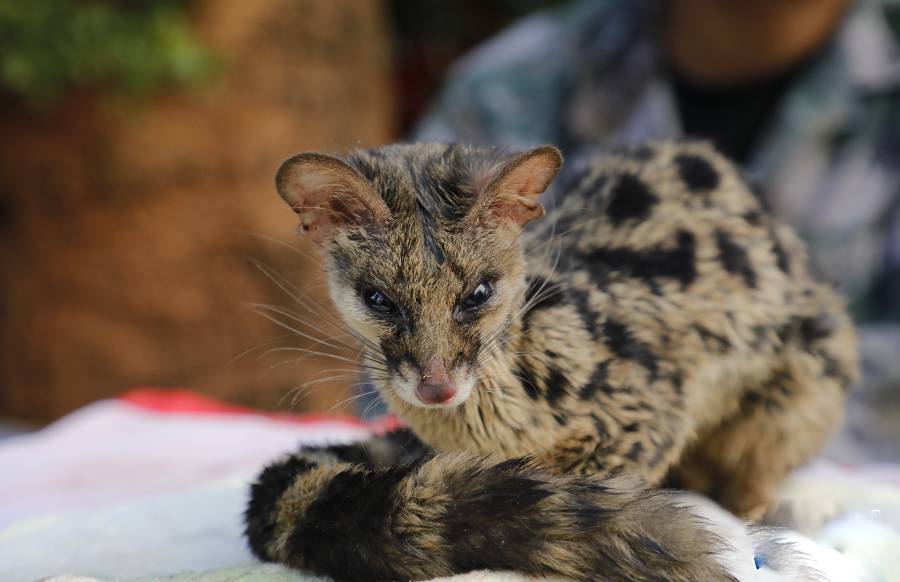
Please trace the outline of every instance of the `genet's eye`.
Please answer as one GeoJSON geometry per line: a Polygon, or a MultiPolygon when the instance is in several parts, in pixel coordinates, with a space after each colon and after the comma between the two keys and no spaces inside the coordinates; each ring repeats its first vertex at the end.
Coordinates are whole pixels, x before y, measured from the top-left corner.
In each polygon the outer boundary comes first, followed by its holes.
{"type": "Polygon", "coordinates": [[[367,288],[363,290],[362,297],[367,306],[374,311],[384,314],[391,314],[396,313],[396,305],[391,301],[379,290],[372,288],[367,288]]]}
{"type": "Polygon", "coordinates": [[[493,290],[491,283],[486,281],[481,283],[468,295],[461,300],[460,304],[460,308],[464,310],[471,310],[483,305],[492,294],[493,290]]]}

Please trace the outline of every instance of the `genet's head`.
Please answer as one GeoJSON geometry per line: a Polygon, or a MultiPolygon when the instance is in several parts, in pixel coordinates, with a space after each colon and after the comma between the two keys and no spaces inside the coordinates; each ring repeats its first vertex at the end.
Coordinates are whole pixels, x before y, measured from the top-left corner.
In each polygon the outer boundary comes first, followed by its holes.
{"type": "Polygon", "coordinates": [[[315,241],[323,248],[331,295],[344,321],[361,337],[367,363],[378,371],[371,375],[387,398],[395,396],[414,406],[447,407],[463,403],[473,391],[482,365],[503,338],[503,333],[521,303],[525,285],[523,252],[517,238],[523,226],[544,213],[537,199],[560,169],[562,158],[557,149],[547,146],[516,154],[456,145],[414,144],[389,146],[338,157],[309,152],[292,157],[281,166],[276,180],[279,193],[301,218],[299,231],[315,241]]]}

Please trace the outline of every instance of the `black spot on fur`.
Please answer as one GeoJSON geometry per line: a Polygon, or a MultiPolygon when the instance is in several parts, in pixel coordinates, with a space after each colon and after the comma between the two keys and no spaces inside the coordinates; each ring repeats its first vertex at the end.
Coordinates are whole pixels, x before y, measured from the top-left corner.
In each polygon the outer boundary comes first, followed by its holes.
{"type": "Polygon", "coordinates": [[[618,225],[627,220],[632,219],[641,220],[645,219],[650,215],[652,208],[659,200],[640,179],[631,174],[621,174],[611,189],[609,204],[607,208],[607,213],[614,225],[618,225]]]}
{"type": "Polygon", "coordinates": [[[627,326],[618,320],[609,318],[603,323],[603,328],[606,344],[617,356],[636,362],[646,369],[654,381],[658,376],[658,358],[648,345],[634,338],[627,326]]]}
{"type": "Polygon", "coordinates": [[[571,386],[570,381],[561,369],[555,366],[548,366],[548,373],[546,381],[546,397],[547,401],[550,405],[554,405],[559,399],[568,393],[571,386]]]}
{"type": "Polygon", "coordinates": [[[758,391],[750,390],[743,395],[740,402],[740,408],[743,414],[748,414],[750,413],[759,405],[762,400],[762,396],[758,391]]]}
{"type": "Polygon", "coordinates": [[[296,567],[302,567],[338,580],[376,580],[397,579],[402,578],[384,554],[386,525],[398,502],[397,484],[416,468],[414,464],[376,472],[346,472],[336,475],[312,503],[289,537],[285,548],[288,556],[300,558],[300,563],[287,563],[296,567]]]}
{"type": "Polygon", "coordinates": [[[635,442],[630,449],[625,455],[626,458],[630,460],[635,462],[639,461],[644,452],[644,445],[640,442],[635,442]]]}
{"type": "Polygon", "coordinates": [[[554,307],[564,303],[564,296],[560,287],[555,283],[550,281],[545,278],[538,275],[533,275],[528,278],[525,294],[525,299],[526,303],[531,305],[529,311],[537,311],[554,307]]]}
{"type": "Polygon", "coordinates": [[[591,308],[589,302],[589,292],[585,290],[574,288],[568,289],[568,295],[572,300],[580,318],[585,328],[595,340],[600,338],[600,334],[597,322],[597,315],[591,308]]]}
{"type": "Polygon", "coordinates": [[[748,391],[743,396],[740,402],[741,411],[749,413],[755,408],[762,407],[771,412],[783,411],[785,402],[792,397],[793,391],[791,388],[791,377],[785,370],[774,373],[761,389],[748,391]]]}
{"type": "Polygon", "coordinates": [[[685,154],[676,156],[675,161],[678,167],[681,178],[690,191],[697,193],[710,191],[718,187],[720,178],[717,172],[707,160],[697,155],[685,154]]]}
{"type": "Polygon", "coordinates": [[[297,477],[316,467],[314,464],[295,455],[285,460],[274,463],[265,468],[251,488],[250,501],[245,513],[245,534],[252,552],[262,560],[272,559],[267,554],[266,547],[272,540],[278,501],[286,490],[296,481],[297,477]]]}
{"type": "Polygon", "coordinates": [[[527,395],[534,400],[536,400],[540,397],[539,385],[530,367],[523,362],[520,362],[513,370],[514,375],[519,379],[522,386],[527,395]]]}
{"type": "Polygon", "coordinates": [[[531,323],[531,317],[537,312],[555,307],[565,302],[565,295],[562,288],[556,284],[538,275],[529,277],[525,294],[525,304],[529,305],[528,309],[522,316],[522,321],[523,333],[527,333],[531,323]]]}
{"type": "Polygon", "coordinates": [[[822,313],[815,317],[801,318],[798,324],[801,340],[807,347],[829,337],[833,334],[837,326],[837,322],[833,316],[827,313],[822,313]]]}
{"type": "Polygon", "coordinates": [[[627,248],[600,248],[589,253],[583,257],[590,265],[592,280],[599,284],[605,284],[610,276],[615,273],[640,279],[653,288],[661,277],[677,280],[685,289],[696,279],[695,248],[695,237],[691,232],[682,230],[677,233],[675,248],[655,247],[648,250],[637,251],[627,248]]]}
{"type": "Polygon", "coordinates": [[[752,210],[745,212],[742,216],[747,223],[754,226],[758,226],[762,223],[762,219],[763,215],[759,210],[752,210]]]}
{"type": "Polygon", "coordinates": [[[672,373],[672,374],[670,379],[676,394],[682,396],[684,392],[683,388],[684,382],[684,374],[680,371],[676,371],[672,373]]]}
{"type": "Polygon", "coordinates": [[[716,230],[715,235],[716,243],[720,254],[719,259],[722,264],[724,269],[728,272],[742,277],[746,285],[751,288],[756,288],[757,284],[757,275],[753,268],[746,250],[731,239],[731,237],[722,230],[716,230]]]}
{"type": "Polygon", "coordinates": [[[594,398],[598,390],[607,393],[611,393],[612,389],[607,382],[608,378],[609,361],[604,361],[597,364],[588,381],[581,389],[579,396],[580,400],[590,400],[594,398]]]}
{"type": "Polygon", "coordinates": [[[772,232],[772,251],[776,259],[776,264],[779,269],[786,274],[790,274],[790,264],[788,254],[775,234],[772,232]]]}

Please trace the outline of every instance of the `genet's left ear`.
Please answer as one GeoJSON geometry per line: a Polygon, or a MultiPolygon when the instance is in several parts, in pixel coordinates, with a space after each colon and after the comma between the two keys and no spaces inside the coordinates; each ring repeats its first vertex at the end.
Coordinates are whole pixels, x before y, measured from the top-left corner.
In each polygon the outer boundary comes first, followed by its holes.
{"type": "Polygon", "coordinates": [[[474,217],[488,215],[498,219],[511,221],[520,226],[544,215],[544,208],[538,201],[538,197],[545,191],[562,166],[563,158],[559,150],[553,146],[545,145],[513,156],[492,173],[492,177],[479,197],[479,201],[469,214],[474,217]]]}

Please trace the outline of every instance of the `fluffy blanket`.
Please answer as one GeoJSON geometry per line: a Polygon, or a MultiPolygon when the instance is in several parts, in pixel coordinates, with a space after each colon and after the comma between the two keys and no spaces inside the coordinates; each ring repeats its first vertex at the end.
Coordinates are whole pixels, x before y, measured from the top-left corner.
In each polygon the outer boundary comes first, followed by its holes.
{"type": "MultiPolygon", "coordinates": [[[[373,428],[348,419],[286,419],[236,413],[180,393],[180,406],[161,406],[153,394],[141,393],[122,400],[98,403],[34,435],[11,439],[0,444],[0,496],[8,502],[0,506],[0,581],[27,582],[47,578],[56,581],[116,580],[229,582],[238,580],[268,582],[320,580],[314,577],[255,562],[241,538],[241,514],[246,500],[247,484],[264,462],[299,443],[363,439],[373,428]]],[[[821,461],[795,475],[785,487],[779,519],[795,528],[751,530],[707,500],[686,494],[683,501],[697,505],[732,547],[728,557],[736,576],[745,581],[815,580],[879,582],[900,579],[900,468],[889,466],[844,467],[821,461]]],[[[454,582],[489,580],[494,582],[526,580],[514,573],[476,572],[452,578],[454,582]]]]}

